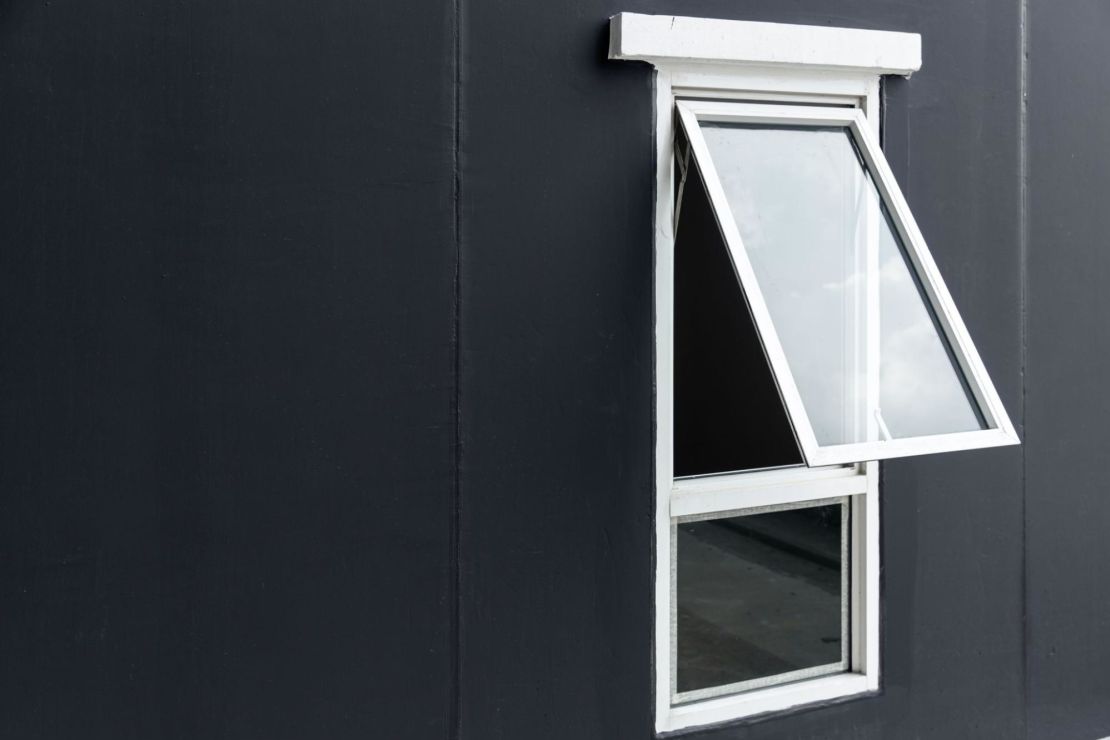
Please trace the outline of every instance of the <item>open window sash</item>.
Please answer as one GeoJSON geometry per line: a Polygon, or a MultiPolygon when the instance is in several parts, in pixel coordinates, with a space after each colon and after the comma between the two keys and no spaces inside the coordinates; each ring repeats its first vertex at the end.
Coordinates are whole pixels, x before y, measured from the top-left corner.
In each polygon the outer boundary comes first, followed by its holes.
{"type": "Polygon", "coordinates": [[[679,101],[677,115],[702,178],[719,227],[805,461],[811,467],[1019,443],[1013,427],[863,113],[859,109],[692,101],[679,101]]]}

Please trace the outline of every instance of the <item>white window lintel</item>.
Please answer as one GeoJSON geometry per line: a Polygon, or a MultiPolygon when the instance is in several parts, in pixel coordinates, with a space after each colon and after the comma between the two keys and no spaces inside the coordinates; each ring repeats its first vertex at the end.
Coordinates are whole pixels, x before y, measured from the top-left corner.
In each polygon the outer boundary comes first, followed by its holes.
{"type": "Polygon", "coordinates": [[[769,67],[797,67],[855,72],[871,75],[910,75],[921,67],[921,35],[913,33],[830,27],[630,13],[618,13],[610,19],[610,59],[647,61],[658,67],[691,63],[769,67]]]}

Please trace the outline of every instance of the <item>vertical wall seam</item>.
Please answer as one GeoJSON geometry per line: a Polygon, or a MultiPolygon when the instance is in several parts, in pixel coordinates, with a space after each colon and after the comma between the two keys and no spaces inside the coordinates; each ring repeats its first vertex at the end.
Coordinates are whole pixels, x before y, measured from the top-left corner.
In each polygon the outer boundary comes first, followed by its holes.
{"type": "Polygon", "coordinates": [[[461,164],[462,0],[454,0],[453,5],[453,152],[452,156],[453,176],[453,199],[455,268],[453,288],[454,296],[454,310],[452,340],[454,382],[453,413],[454,418],[453,445],[453,483],[450,533],[451,583],[450,587],[451,629],[451,691],[447,735],[454,740],[462,738],[462,719],[461,715],[462,685],[461,653],[462,647],[462,490],[462,422],[461,418],[462,388],[461,312],[462,302],[462,183],[461,164]]]}
{"type": "Polygon", "coordinates": [[[1021,449],[1021,515],[1022,519],[1021,550],[1022,649],[1021,654],[1022,676],[1022,707],[1025,736],[1029,738],[1029,699],[1030,695],[1029,652],[1031,644],[1031,632],[1029,622],[1027,461],[1026,430],[1028,336],[1027,317],[1028,291],[1028,85],[1029,61],[1028,0],[1019,0],[1019,106],[1018,117],[1019,232],[1018,237],[1019,260],[1020,342],[1020,418],[1022,443],[1021,449]]]}

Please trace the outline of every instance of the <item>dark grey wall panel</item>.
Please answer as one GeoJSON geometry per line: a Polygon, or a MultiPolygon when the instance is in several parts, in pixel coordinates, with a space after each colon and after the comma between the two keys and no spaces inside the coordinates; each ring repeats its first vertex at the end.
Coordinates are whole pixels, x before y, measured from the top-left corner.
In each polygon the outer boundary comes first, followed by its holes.
{"type": "Polygon", "coordinates": [[[1110,46],[1110,5],[1093,0],[1059,4],[1036,0],[1029,7],[1029,150],[1028,349],[1027,386],[1029,718],[1032,737],[1100,738],[1110,735],[1110,506],[1105,465],[1110,401],[1105,389],[1110,373],[1110,304],[1107,299],[1110,276],[1110,208],[1110,81],[1107,77],[1107,50],[1110,46]]]}
{"type": "Polygon", "coordinates": [[[450,532],[453,467],[453,25],[450,9],[430,0],[389,5],[351,1],[10,2],[0,4],[0,731],[5,738],[443,738],[448,731],[451,676],[450,532]]]}
{"type": "MultiPolygon", "coordinates": [[[[648,66],[604,61],[605,18],[620,10],[918,31],[924,35],[925,67],[912,80],[888,85],[888,152],[1008,408],[1020,423],[1021,315],[1018,182],[1019,38],[1017,2],[838,3],[834,14],[818,2],[634,2],[618,5],[580,0],[571,4],[467,3],[464,11],[462,497],[462,737],[467,738],[635,738],[650,737],[651,543],[651,312],[652,104],[648,66]]],[[[1022,665],[1022,452],[1013,448],[890,463],[885,467],[885,690],[883,696],[702,735],[715,738],[945,738],[1020,737],[1024,731],[1022,665]]]]}
{"type": "Polygon", "coordinates": [[[426,1],[382,6],[348,0],[141,3],[0,2],[0,736],[18,738],[406,738],[627,740],[652,736],[652,91],[648,66],[605,61],[607,16],[623,10],[922,32],[925,67],[911,79],[887,82],[885,149],[1026,446],[884,464],[884,691],[878,696],[693,734],[731,739],[1094,738],[1110,734],[1109,511],[1101,468],[1110,359],[1103,319],[1110,156],[1110,86],[1102,75],[1110,10],[1097,0],[1029,2],[1028,211],[1022,216],[1021,0],[917,2],[725,0],[533,3],[462,1],[462,70],[455,69],[455,6],[426,1]],[[461,181],[461,234],[456,234],[455,187],[461,181]]]}
{"type": "Polygon", "coordinates": [[[461,736],[473,740],[563,737],[635,738],[649,735],[651,568],[651,230],[651,82],[641,69],[603,63],[609,8],[593,3],[468,3],[464,11],[462,316],[461,736]]]}

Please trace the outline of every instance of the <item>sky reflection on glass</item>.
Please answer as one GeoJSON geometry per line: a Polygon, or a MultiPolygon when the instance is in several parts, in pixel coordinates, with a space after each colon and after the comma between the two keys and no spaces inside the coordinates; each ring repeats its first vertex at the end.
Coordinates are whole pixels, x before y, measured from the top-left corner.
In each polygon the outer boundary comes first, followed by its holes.
{"type": "Polygon", "coordinates": [[[898,237],[885,216],[876,187],[859,160],[846,129],[794,128],[702,123],[702,131],[816,437],[822,446],[901,438],[979,430],[986,427],[913,274],[898,237]],[[877,359],[868,360],[868,323],[877,331],[870,341],[877,342],[877,359]]]}

